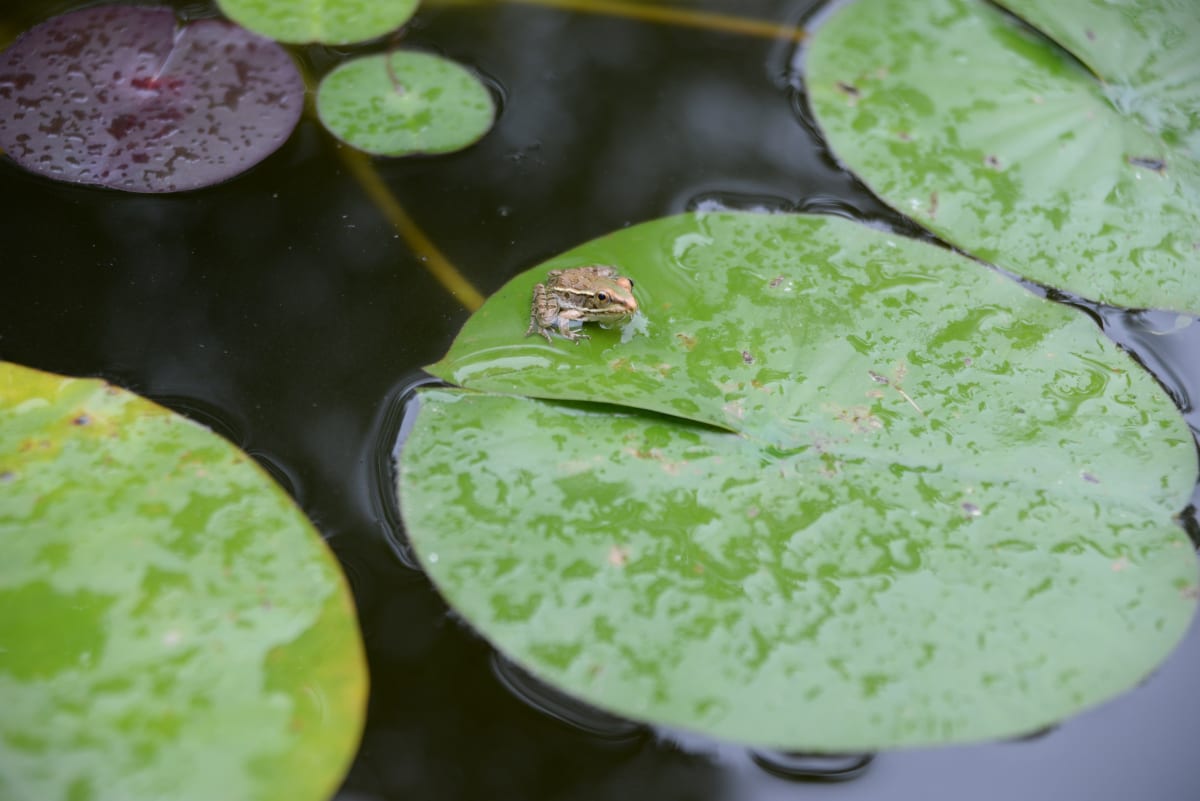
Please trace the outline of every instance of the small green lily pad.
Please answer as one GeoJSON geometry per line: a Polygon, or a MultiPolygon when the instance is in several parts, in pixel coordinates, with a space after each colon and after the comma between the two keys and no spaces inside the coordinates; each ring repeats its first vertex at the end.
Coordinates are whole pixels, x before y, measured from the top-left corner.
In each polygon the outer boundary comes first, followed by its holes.
{"type": "Polygon", "coordinates": [[[1176,645],[1196,608],[1197,564],[1187,536],[1170,518],[1187,503],[1198,473],[1189,429],[1158,385],[1078,312],[1035,297],[1011,281],[951,252],[833,218],[723,213],[658,219],[587,243],[512,280],[473,315],[433,374],[466,388],[427,390],[399,460],[398,494],[406,528],[420,561],[449,603],[507,656],[554,686],[621,715],[768,747],[809,751],[857,751],[1013,736],[1043,727],[1134,686],[1176,645]],[[592,263],[615,264],[633,279],[643,315],[623,330],[589,325],[590,341],[526,337],[531,287],[550,270],[592,263]]]}
{"type": "Polygon", "coordinates": [[[835,13],[817,32],[806,55],[806,88],[818,122],[838,157],[889,204],[968,252],[1042,283],[1106,303],[1200,314],[1200,116],[1197,106],[1200,66],[1194,44],[1200,36],[1200,16],[1194,3],[1141,1],[1114,6],[1101,2],[1009,3],[1019,11],[1051,25],[1108,84],[1100,81],[1064,52],[982,0],[858,0],[835,13]]]}
{"type": "Polygon", "coordinates": [[[464,148],[480,139],[492,126],[495,116],[495,104],[487,87],[471,72],[457,63],[431,54],[412,51],[398,51],[385,55],[369,56],[344,63],[325,76],[317,91],[317,109],[322,122],[339,139],[363,151],[377,155],[400,156],[421,153],[446,153],[464,148]]]}
{"type": "Polygon", "coordinates": [[[418,5],[418,0],[286,0],[217,0],[222,12],[245,28],[281,42],[298,43],[351,44],[382,36],[398,28],[410,19],[418,5]]]}
{"type": "Polygon", "coordinates": [[[352,600],[336,562],[305,516],[251,458],[198,424],[100,381],[71,379],[0,362],[0,709],[0,797],[7,799],[87,798],[92,799],[326,799],[336,789],[356,748],[365,713],[366,671],[352,600]]]}

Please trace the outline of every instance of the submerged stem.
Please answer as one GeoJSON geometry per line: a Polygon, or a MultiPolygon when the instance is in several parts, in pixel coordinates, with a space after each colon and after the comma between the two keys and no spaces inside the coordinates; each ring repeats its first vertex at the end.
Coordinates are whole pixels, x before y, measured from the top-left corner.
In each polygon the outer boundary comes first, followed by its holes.
{"type": "Polygon", "coordinates": [[[794,25],[723,14],[663,6],[630,0],[425,0],[426,6],[479,5],[492,2],[506,2],[555,8],[578,13],[601,14],[657,23],[706,29],[744,35],[784,39],[798,42],[806,38],[807,31],[794,25]]]}
{"type": "Polygon", "coordinates": [[[340,158],[371,199],[405,241],[413,252],[419,255],[429,273],[469,311],[475,311],[484,303],[484,297],[451,263],[409,215],[381,178],[367,155],[350,147],[343,146],[339,150],[340,158]]]}
{"type": "MultiPolygon", "coordinates": [[[[367,155],[349,146],[340,146],[338,150],[339,157],[372,201],[414,253],[419,256],[427,271],[466,309],[473,312],[483,305],[484,297],[451,263],[409,215],[382,179],[367,155]]],[[[314,84],[311,74],[303,63],[297,63],[308,91],[306,105],[308,114],[315,119],[314,84]]]]}

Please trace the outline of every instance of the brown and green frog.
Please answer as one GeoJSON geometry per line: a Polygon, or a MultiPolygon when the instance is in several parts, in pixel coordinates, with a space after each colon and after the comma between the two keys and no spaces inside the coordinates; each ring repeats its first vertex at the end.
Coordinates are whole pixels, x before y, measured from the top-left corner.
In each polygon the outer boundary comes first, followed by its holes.
{"type": "Polygon", "coordinates": [[[609,323],[630,318],[639,308],[633,293],[633,280],[620,274],[616,268],[608,265],[588,265],[549,272],[545,283],[539,283],[534,287],[531,305],[530,324],[525,336],[538,332],[552,343],[551,331],[555,329],[565,338],[576,343],[590,336],[570,328],[573,321],[609,323]]]}

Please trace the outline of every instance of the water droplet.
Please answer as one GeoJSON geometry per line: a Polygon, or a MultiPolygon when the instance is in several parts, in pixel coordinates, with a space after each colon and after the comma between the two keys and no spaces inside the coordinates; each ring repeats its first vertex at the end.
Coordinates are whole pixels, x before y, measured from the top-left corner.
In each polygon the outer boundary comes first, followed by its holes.
{"type": "Polygon", "coordinates": [[[857,778],[865,772],[873,760],[875,755],[871,753],[855,754],[825,754],[760,750],[748,751],[754,763],[767,772],[785,779],[819,781],[843,781],[857,778]]]}
{"type": "Polygon", "coordinates": [[[1058,729],[1058,725],[1050,725],[1045,727],[1011,739],[1010,741],[1015,743],[1028,742],[1039,740],[1054,732],[1058,729]]]}

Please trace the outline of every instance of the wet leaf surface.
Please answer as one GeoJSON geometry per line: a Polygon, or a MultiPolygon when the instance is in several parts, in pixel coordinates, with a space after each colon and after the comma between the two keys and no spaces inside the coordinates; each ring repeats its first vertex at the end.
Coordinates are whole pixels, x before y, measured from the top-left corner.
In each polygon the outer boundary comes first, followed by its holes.
{"type": "Polygon", "coordinates": [[[382,36],[400,27],[412,16],[418,5],[418,0],[289,0],[283,3],[276,0],[216,0],[222,11],[229,17],[249,29],[281,42],[300,43],[350,44],[382,36]]]}
{"type": "Polygon", "coordinates": [[[412,51],[398,51],[385,55],[369,56],[344,63],[329,73],[318,87],[317,108],[322,121],[334,135],[358,149],[377,155],[400,156],[421,153],[442,153],[462,149],[477,141],[491,128],[495,115],[495,105],[489,91],[475,75],[459,64],[432,54],[412,51]]]}
{"type": "Polygon", "coordinates": [[[364,716],[366,672],[352,601],[336,562],[304,515],[250,458],[205,428],[101,381],[70,379],[0,362],[0,707],[0,797],[13,798],[325,799],[336,789],[356,747],[364,716]]]}
{"type": "Polygon", "coordinates": [[[139,192],[172,192],[198,188],[221,182],[258,164],[286,141],[303,111],[304,83],[289,55],[279,46],[234,25],[219,20],[200,20],[179,28],[170,8],[99,6],[66,13],[28,30],[0,56],[0,148],[25,169],[59,180],[139,192]]]}
{"type": "Polygon", "coordinates": [[[449,602],[506,655],[539,678],[602,708],[634,718],[783,750],[855,751],[1011,736],[1043,727],[1132,686],[1152,670],[1181,637],[1195,608],[1196,562],[1187,537],[1170,517],[1186,504],[1198,473],[1191,434],[1162,390],[1079,313],[1037,298],[995,272],[940,249],[832,218],[722,213],[657,219],[587,243],[514,279],[470,319],[446,357],[429,371],[466,388],[428,390],[399,461],[398,493],[405,524],[420,561],[449,602]],[[632,277],[644,316],[621,331],[589,325],[590,341],[525,339],[531,289],[549,270],[591,263],[615,264],[632,277]]]}
{"type": "Polygon", "coordinates": [[[1107,82],[1103,84],[1068,55],[989,4],[972,0],[860,0],[834,14],[818,31],[805,58],[810,104],[836,155],[890,205],[967,251],[1032,279],[1103,303],[1200,313],[1200,112],[1196,112],[1200,67],[1193,44],[1200,35],[1200,14],[1193,2],[1110,4],[1085,0],[1051,4],[1008,3],[1058,36],[1107,82]]]}
{"type": "Polygon", "coordinates": [[[1188,151],[1192,158],[1200,158],[1200,62],[1195,43],[1200,40],[1200,9],[1193,0],[1137,0],[1116,4],[1102,0],[1062,0],[1050,4],[1027,0],[1008,0],[999,3],[1063,46],[1105,82],[1107,94],[1118,109],[1137,118],[1143,126],[1188,151]]]}

